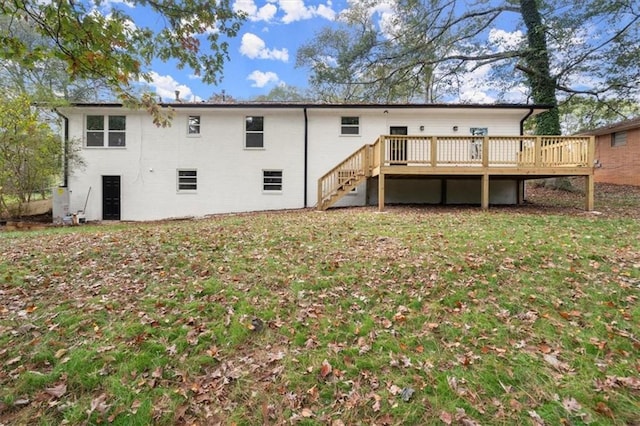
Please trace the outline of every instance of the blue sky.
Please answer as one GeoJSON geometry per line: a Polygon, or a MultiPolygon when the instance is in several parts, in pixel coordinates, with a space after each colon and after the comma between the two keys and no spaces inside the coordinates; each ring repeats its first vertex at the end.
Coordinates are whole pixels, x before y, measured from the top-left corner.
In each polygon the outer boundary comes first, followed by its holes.
{"type": "MultiPolygon", "coordinates": [[[[249,15],[237,37],[228,40],[230,44],[229,53],[231,60],[225,63],[222,82],[217,86],[205,84],[188,69],[178,70],[175,64],[156,61],[153,65],[154,79],[152,86],[164,100],[173,99],[175,90],[180,90],[182,97],[187,100],[208,99],[214,92],[219,93],[223,90],[234,98],[245,100],[263,94],[267,94],[275,85],[284,85],[305,87],[307,83],[307,70],[295,67],[296,55],[299,46],[311,40],[314,34],[323,27],[330,24],[347,5],[346,0],[235,0],[233,4],[235,9],[244,11],[249,15]]],[[[146,18],[136,15],[136,10],[130,10],[130,14],[136,20],[146,18]]]]}
{"type": "MultiPolygon", "coordinates": [[[[174,63],[157,61],[153,64],[151,88],[166,101],[175,99],[175,91],[179,89],[181,98],[188,101],[207,100],[212,94],[224,92],[237,100],[248,100],[267,93],[277,85],[307,87],[308,69],[295,67],[296,53],[300,46],[310,41],[320,29],[335,22],[343,11],[361,0],[232,0],[233,9],[247,13],[248,17],[236,37],[228,40],[230,60],[225,63],[222,82],[217,86],[205,84],[188,69],[178,69],[174,63]]],[[[486,78],[489,71],[487,66],[465,76],[460,98],[451,100],[476,103],[491,103],[496,101],[496,93],[486,78]]],[[[523,34],[508,23],[511,32],[500,29],[491,29],[488,37],[493,49],[500,49],[519,41],[523,34]]],[[[392,16],[392,0],[378,0],[371,10],[374,22],[383,23],[392,16]]],[[[150,16],[142,9],[129,8],[128,12],[138,24],[146,26],[162,25],[162,21],[157,17],[150,16]]],[[[525,101],[524,88],[517,88],[502,101],[521,102],[525,101]]],[[[119,7],[127,8],[126,0],[106,0],[106,5],[118,3],[119,7]]]]}

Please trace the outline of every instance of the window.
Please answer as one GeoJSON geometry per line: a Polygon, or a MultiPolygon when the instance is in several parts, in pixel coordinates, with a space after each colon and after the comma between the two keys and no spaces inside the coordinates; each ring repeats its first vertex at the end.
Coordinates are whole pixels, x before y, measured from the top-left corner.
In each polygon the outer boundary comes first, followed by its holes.
{"type": "MultiPolygon", "coordinates": [[[[474,138],[470,145],[470,158],[473,160],[477,160],[481,159],[482,155],[482,150],[483,138],[474,138]]],[[[488,128],[471,127],[470,130],[471,135],[476,136],[484,136],[488,134],[488,128]]]]}
{"type": "Polygon", "coordinates": [[[115,116],[89,115],[86,118],[86,146],[91,147],[105,147],[105,138],[109,147],[122,147],[126,146],[126,116],[115,116]]]}
{"type": "Polygon", "coordinates": [[[193,169],[179,169],[177,172],[177,186],[178,192],[192,191],[190,192],[197,191],[197,170],[193,169]]]}
{"type": "Polygon", "coordinates": [[[200,132],[201,120],[200,116],[189,116],[188,119],[188,135],[200,135],[200,132]]]}
{"type": "Polygon", "coordinates": [[[245,148],[264,148],[264,117],[260,116],[247,116],[245,120],[246,137],[245,142],[245,148]]]}
{"type": "Polygon", "coordinates": [[[359,135],[359,117],[341,117],[341,135],[359,135]]]}
{"type": "Polygon", "coordinates": [[[283,178],[283,174],[282,170],[263,170],[263,191],[282,191],[283,178]]]}
{"type": "Polygon", "coordinates": [[[627,144],[627,132],[616,132],[611,135],[611,146],[614,147],[623,146],[627,144]]]}
{"type": "Polygon", "coordinates": [[[114,116],[88,115],[86,125],[87,129],[86,142],[87,146],[92,147],[105,147],[105,133],[108,147],[124,147],[126,144],[126,116],[114,116]]]}

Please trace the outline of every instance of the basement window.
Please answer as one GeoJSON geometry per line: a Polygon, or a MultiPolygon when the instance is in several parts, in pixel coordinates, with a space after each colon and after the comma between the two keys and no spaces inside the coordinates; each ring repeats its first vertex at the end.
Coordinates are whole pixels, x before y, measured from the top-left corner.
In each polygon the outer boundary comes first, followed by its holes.
{"type": "Polygon", "coordinates": [[[177,169],[177,188],[178,192],[195,192],[197,189],[197,169],[177,169]]]}
{"type": "Polygon", "coordinates": [[[627,133],[628,132],[625,131],[621,132],[616,132],[611,135],[611,145],[612,147],[625,146],[627,143],[627,133]]]}
{"type": "Polygon", "coordinates": [[[283,170],[263,170],[263,191],[270,191],[268,192],[277,191],[282,191],[283,183],[283,170]]]}

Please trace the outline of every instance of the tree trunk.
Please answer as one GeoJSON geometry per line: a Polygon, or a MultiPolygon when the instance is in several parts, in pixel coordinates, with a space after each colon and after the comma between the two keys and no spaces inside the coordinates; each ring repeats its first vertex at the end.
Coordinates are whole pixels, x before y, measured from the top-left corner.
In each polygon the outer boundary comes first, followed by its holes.
{"type": "Polygon", "coordinates": [[[549,53],[547,45],[545,29],[536,0],[520,0],[520,6],[521,14],[527,29],[528,48],[523,56],[524,64],[522,68],[527,75],[533,99],[536,104],[551,105],[553,109],[536,116],[536,134],[560,135],[560,123],[558,105],[556,94],[556,81],[551,75],[550,68],[549,53]]]}

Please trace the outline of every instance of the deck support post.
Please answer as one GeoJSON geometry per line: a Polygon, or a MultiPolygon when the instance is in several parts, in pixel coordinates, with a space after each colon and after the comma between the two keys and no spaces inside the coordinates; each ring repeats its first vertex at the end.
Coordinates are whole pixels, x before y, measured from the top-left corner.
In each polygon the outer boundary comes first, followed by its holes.
{"type": "Polygon", "coordinates": [[[594,193],[595,189],[594,184],[594,178],[593,173],[589,175],[585,176],[585,211],[594,211],[594,193]]]}
{"type": "Polygon", "coordinates": [[[384,211],[385,197],[385,177],[384,173],[381,172],[378,177],[378,208],[379,212],[383,212],[384,211]]]}
{"type": "Polygon", "coordinates": [[[482,176],[481,182],[482,186],[481,197],[481,208],[486,211],[489,207],[489,176],[486,172],[482,176]]]}

